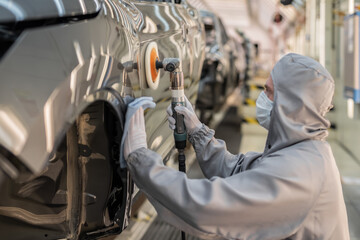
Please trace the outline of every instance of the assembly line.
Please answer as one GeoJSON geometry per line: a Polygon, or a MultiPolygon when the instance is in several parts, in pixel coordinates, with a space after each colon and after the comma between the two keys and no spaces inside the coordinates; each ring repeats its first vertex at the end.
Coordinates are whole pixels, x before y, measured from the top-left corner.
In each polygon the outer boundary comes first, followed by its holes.
{"type": "Polygon", "coordinates": [[[200,240],[205,239],[246,239],[267,240],[293,239],[360,240],[359,224],[360,218],[360,78],[359,73],[360,51],[360,3],[350,0],[70,0],[38,1],[0,0],[0,77],[0,239],[8,240],[69,239],[139,240],[158,239],[200,240]]]}

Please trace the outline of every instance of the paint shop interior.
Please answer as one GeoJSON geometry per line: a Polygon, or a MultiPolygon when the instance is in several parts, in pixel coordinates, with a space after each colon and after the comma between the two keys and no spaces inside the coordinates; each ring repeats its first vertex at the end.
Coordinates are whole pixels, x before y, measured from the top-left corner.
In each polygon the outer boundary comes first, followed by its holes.
{"type": "MultiPolygon", "coordinates": [[[[165,165],[178,171],[178,156],[173,133],[169,127],[167,109],[174,100],[174,94],[184,93],[192,105],[199,120],[215,132],[215,138],[223,139],[232,154],[264,151],[268,133],[259,123],[256,116],[256,102],[276,63],[290,52],[312,58],[326,68],[334,80],[335,90],[330,111],[326,115],[329,122],[327,141],[331,147],[340,175],[351,240],[360,240],[360,0],[55,0],[51,1],[31,0],[0,0],[0,196],[0,239],[93,239],[120,240],[181,239],[180,230],[161,219],[144,193],[136,186],[128,169],[121,161],[123,152],[122,147],[127,107],[129,102],[142,97],[151,97],[156,104],[156,108],[144,110],[147,147],[161,156],[165,165]],[[175,78],[181,83],[182,89],[172,84],[175,78]]],[[[188,141],[185,150],[187,177],[193,179],[205,179],[193,147],[188,141]]],[[[186,239],[198,240],[203,239],[186,232],[186,239]]]]}

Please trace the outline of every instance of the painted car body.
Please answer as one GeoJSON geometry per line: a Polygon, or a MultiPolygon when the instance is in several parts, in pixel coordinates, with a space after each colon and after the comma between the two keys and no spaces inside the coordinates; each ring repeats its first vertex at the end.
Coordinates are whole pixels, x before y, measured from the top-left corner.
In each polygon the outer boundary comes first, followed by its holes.
{"type": "Polygon", "coordinates": [[[127,226],[133,192],[133,187],[127,171],[118,167],[119,145],[126,108],[123,99],[128,95],[133,97],[152,96],[157,104],[156,109],[145,112],[147,128],[148,146],[165,157],[173,147],[172,133],[168,128],[166,120],[166,109],[171,99],[168,73],[161,71],[159,87],[155,90],[148,88],[144,71],[144,52],[150,42],[157,42],[160,57],[181,57],[185,80],[185,93],[193,103],[196,98],[204,54],[204,31],[197,11],[184,1],[180,3],[130,0],[96,0],[20,1],[0,2],[1,41],[3,45],[0,62],[1,83],[0,94],[0,175],[2,196],[0,200],[0,238],[22,239],[24,235],[31,239],[88,239],[120,232],[127,226]],[[49,182],[53,184],[52,194],[44,196],[43,185],[49,186],[49,182]],[[40,196],[34,197],[35,192],[40,196]]]}

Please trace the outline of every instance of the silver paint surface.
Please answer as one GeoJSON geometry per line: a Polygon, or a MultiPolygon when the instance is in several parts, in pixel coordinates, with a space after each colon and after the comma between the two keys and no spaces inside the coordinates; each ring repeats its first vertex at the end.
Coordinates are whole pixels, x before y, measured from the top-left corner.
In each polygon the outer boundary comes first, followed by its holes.
{"type": "MultiPolygon", "coordinates": [[[[149,42],[157,42],[160,58],[176,57],[182,60],[185,83],[185,93],[193,104],[195,103],[204,56],[205,43],[204,29],[197,11],[184,1],[180,4],[129,0],[106,0],[102,1],[92,0],[81,0],[27,1],[23,0],[9,1],[0,0],[0,23],[21,23],[29,21],[72,16],[87,16],[84,20],[40,26],[24,29],[14,43],[2,57],[0,61],[0,145],[26,165],[35,174],[41,173],[48,164],[52,154],[57,148],[70,128],[86,108],[95,103],[101,101],[108,103],[113,109],[118,118],[121,118],[122,97],[129,95],[134,97],[151,96],[157,104],[156,108],[146,112],[145,117],[148,142],[148,147],[165,157],[174,146],[172,131],[168,128],[166,110],[171,100],[170,83],[169,74],[161,70],[159,87],[155,90],[149,89],[145,77],[145,52],[149,42]]],[[[126,211],[122,228],[128,224],[133,192],[132,183],[128,175],[126,211]]],[[[78,232],[72,232],[72,236],[77,236],[78,232]]],[[[78,231],[74,225],[69,228],[78,231]]]]}
{"type": "MultiPolygon", "coordinates": [[[[146,113],[148,144],[150,148],[165,156],[173,146],[172,133],[167,126],[165,109],[170,103],[169,74],[161,71],[160,84],[158,90],[151,90],[147,85],[144,72],[144,53],[148,42],[155,41],[158,45],[160,57],[181,57],[185,78],[186,95],[194,102],[196,98],[197,88],[204,56],[204,32],[196,10],[184,2],[180,4],[124,0],[120,1],[105,0],[101,3],[99,13],[95,18],[74,23],[54,25],[29,29],[25,29],[3,57],[0,63],[1,82],[0,95],[0,144],[26,164],[33,172],[40,172],[47,163],[50,154],[57,146],[69,127],[86,107],[97,101],[107,101],[120,115],[120,102],[110,89],[123,94],[130,94],[136,97],[145,96],[152,96],[157,104],[156,108],[146,113]],[[119,66],[138,62],[138,69],[128,70],[119,66]]],[[[88,7],[96,1],[86,1],[88,7]]],[[[90,11],[98,11],[93,6],[90,11]]],[[[71,1],[62,1],[65,5],[71,1]]]]}

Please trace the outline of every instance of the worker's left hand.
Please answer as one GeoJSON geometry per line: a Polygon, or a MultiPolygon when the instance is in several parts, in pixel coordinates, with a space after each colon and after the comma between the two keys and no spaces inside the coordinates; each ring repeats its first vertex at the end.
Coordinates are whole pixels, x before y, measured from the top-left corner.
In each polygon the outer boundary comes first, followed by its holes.
{"type": "Polygon", "coordinates": [[[129,154],[142,147],[147,148],[146,133],[145,128],[144,111],[142,107],[140,107],[135,113],[132,117],[130,121],[127,135],[124,142],[124,157],[127,161],[129,154]]]}
{"type": "MultiPolygon", "coordinates": [[[[190,102],[185,95],[185,106],[179,106],[175,107],[175,111],[176,111],[181,114],[184,115],[184,121],[186,128],[188,134],[191,134],[195,132],[202,127],[202,124],[196,115],[191,103],[190,102]]],[[[167,109],[168,119],[170,129],[174,130],[175,128],[176,121],[173,117],[173,113],[171,105],[171,103],[167,109]]]]}

